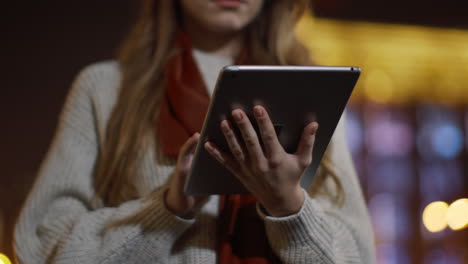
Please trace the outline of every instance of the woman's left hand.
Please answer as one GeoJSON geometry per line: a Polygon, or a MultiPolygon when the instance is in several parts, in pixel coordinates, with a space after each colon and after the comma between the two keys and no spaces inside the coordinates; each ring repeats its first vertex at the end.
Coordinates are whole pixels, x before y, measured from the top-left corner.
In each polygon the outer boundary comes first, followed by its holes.
{"type": "Polygon", "coordinates": [[[216,159],[234,174],[257,199],[271,216],[287,216],[298,212],[303,204],[305,197],[300,185],[301,178],[305,171],[312,161],[312,153],[318,124],[314,121],[305,127],[296,152],[291,154],[286,152],[280,144],[273,125],[265,108],[261,106],[255,106],[253,112],[259,127],[260,136],[264,146],[263,150],[258,136],[246,114],[240,108],[232,111],[234,119],[241,132],[244,144],[240,143],[234,132],[232,124],[227,120],[221,121],[221,129],[227,141],[232,155],[223,152],[212,142],[205,142],[205,149],[216,159]]]}

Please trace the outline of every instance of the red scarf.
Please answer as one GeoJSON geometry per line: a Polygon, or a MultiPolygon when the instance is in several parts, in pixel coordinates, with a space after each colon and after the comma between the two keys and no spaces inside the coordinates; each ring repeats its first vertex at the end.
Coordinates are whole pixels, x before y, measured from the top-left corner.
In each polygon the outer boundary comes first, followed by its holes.
{"type": "MultiPolygon", "coordinates": [[[[192,55],[192,48],[190,40],[186,34],[178,33],[175,39],[175,44],[178,48],[177,53],[168,63],[165,74],[166,92],[162,102],[158,128],[159,143],[164,153],[169,156],[176,157],[181,147],[191,134],[201,131],[204,118],[207,112],[210,99],[205,85],[192,55]]],[[[262,264],[277,263],[276,258],[269,246],[263,221],[258,217],[255,206],[256,200],[253,195],[227,195],[220,198],[220,216],[218,260],[219,264],[262,264]]],[[[235,61],[240,64],[241,59],[235,61]]]]}

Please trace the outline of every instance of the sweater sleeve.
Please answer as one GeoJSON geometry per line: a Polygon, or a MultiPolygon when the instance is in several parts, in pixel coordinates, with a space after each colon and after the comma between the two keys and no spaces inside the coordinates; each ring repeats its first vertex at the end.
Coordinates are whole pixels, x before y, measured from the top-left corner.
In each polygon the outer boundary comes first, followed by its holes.
{"type": "Polygon", "coordinates": [[[60,119],[57,132],[31,192],[21,213],[15,229],[15,249],[18,261],[22,263],[147,263],[157,259],[161,263],[167,263],[172,246],[179,236],[193,224],[194,220],[186,220],[176,217],[166,209],[162,199],[164,188],[156,189],[146,197],[126,202],[117,207],[93,208],[91,201],[94,195],[93,172],[98,152],[98,138],[90,90],[96,79],[103,77],[97,66],[91,66],[78,75],[72,86],[60,119]],[[130,223],[105,229],[110,223],[132,217],[136,220],[130,223]]]}
{"type": "Polygon", "coordinates": [[[259,215],[264,219],[267,234],[271,247],[284,264],[329,263],[376,263],[374,249],[373,236],[369,219],[360,187],[345,137],[344,119],[343,115],[332,139],[331,146],[331,156],[333,165],[342,184],[345,196],[343,205],[339,206],[333,203],[325,196],[312,196],[305,190],[305,202],[298,213],[285,217],[274,217],[265,215],[262,209],[257,206],[259,215]]]}

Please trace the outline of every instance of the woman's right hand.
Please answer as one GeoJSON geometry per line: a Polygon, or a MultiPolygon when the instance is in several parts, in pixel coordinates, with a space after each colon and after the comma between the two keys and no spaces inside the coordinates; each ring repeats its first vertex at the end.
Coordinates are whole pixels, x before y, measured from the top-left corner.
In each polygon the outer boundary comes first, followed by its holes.
{"type": "Polygon", "coordinates": [[[197,211],[205,204],[208,199],[208,196],[194,197],[196,196],[189,196],[184,193],[184,188],[188,175],[190,174],[191,166],[195,150],[200,137],[200,133],[195,133],[182,146],[178,156],[176,167],[171,178],[169,188],[165,196],[165,202],[167,209],[177,216],[184,218],[193,218],[197,211]]]}

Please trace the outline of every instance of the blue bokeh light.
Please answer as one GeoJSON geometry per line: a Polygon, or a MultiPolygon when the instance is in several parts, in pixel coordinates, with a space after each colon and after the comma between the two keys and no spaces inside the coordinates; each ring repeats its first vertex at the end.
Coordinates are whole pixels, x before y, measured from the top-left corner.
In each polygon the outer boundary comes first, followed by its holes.
{"type": "Polygon", "coordinates": [[[461,129],[453,123],[443,123],[438,126],[433,131],[431,138],[431,143],[434,151],[439,157],[447,159],[451,159],[456,157],[461,151],[463,147],[463,137],[461,129]]]}

